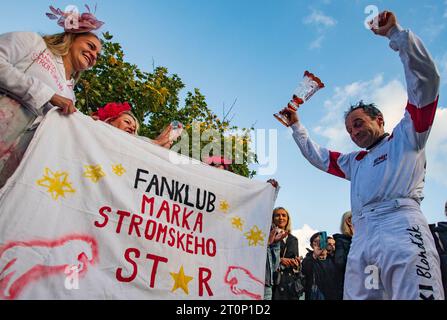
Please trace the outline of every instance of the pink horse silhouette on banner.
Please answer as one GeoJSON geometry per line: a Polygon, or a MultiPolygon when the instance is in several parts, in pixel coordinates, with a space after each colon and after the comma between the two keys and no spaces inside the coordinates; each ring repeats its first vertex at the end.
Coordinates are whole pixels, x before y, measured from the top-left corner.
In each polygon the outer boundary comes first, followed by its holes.
{"type": "Polygon", "coordinates": [[[64,274],[66,268],[75,266],[80,276],[86,275],[88,264],[94,265],[98,259],[98,248],[96,240],[90,236],[80,235],[70,235],[57,240],[50,241],[38,240],[26,242],[11,242],[0,248],[0,298],[9,300],[16,299],[26,287],[42,279],[53,275],[64,274]]]}
{"type": "Polygon", "coordinates": [[[258,279],[248,270],[242,267],[230,266],[228,269],[224,279],[225,283],[229,285],[232,293],[236,295],[245,295],[253,299],[260,300],[264,297],[254,292],[264,290],[264,282],[258,279]]]}

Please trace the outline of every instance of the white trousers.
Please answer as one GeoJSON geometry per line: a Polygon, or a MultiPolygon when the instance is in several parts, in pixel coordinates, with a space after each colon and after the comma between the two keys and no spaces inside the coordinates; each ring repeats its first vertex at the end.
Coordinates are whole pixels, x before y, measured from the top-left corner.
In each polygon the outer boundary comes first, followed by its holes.
{"type": "Polygon", "coordinates": [[[392,201],[380,202],[365,206],[361,211],[353,213],[354,235],[348,258],[345,276],[344,293],[344,300],[388,299],[399,300],[444,299],[439,256],[426,220],[421,211],[418,203],[412,199],[397,199],[392,201]]]}

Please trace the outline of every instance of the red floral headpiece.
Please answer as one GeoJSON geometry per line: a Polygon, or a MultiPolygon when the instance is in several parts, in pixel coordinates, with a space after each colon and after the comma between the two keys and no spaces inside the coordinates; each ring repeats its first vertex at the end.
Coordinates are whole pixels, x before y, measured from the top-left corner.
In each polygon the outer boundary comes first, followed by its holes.
{"type": "Polygon", "coordinates": [[[212,156],[204,159],[204,162],[209,165],[217,164],[218,165],[224,165],[225,170],[229,170],[229,165],[232,164],[232,161],[228,159],[223,156],[212,156]]]}
{"type": "MultiPolygon", "coordinates": [[[[57,9],[52,6],[50,6],[51,13],[46,13],[47,17],[53,20],[58,20],[57,22],[59,26],[63,27],[65,32],[70,33],[84,33],[99,29],[104,23],[104,22],[98,20],[91,11],[89,6],[85,5],[88,11],[88,12],[80,14],[76,8],[70,11],[64,12],[60,9],[57,9]]],[[[96,12],[96,6],[95,9],[96,12]]]]}
{"type": "Polygon", "coordinates": [[[106,104],[103,108],[99,108],[97,112],[93,113],[93,116],[97,116],[101,121],[105,121],[108,119],[116,118],[125,112],[131,111],[131,107],[129,103],[125,102],[123,103],[119,103],[114,102],[106,104]]]}

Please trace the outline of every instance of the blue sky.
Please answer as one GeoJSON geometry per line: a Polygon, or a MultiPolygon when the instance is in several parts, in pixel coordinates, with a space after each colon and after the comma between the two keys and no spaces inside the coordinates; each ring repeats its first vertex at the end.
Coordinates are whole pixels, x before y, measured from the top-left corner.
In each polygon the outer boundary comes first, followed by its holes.
{"type": "Polygon", "coordinates": [[[292,214],[294,229],[300,229],[304,239],[315,229],[337,232],[342,213],[350,209],[349,182],[331,176],[319,171],[306,162],[299,152],[288,129],[282,127],[271,115],[286,104],[305,70],[314,71],[327,85],[300,109],[301,120],[309,130],[313,139],[322,145],[346,152],[356,149],[344,131],[343,113],[350,103],[363,99],[367,102],[375,102],[383,109],[389,132],[403,114],[406,99],[404,73],[398,55],[389,48],[387,39],[375,36],[363,26],[366,17],[365,8],[369,5],[376,5],[380,11],[385,9],[394,11],[401,25],[412,30],[421,37],[437,62],[443,78],[440,100],[440,107],[427,148],[428,165],[423,210],[429,222],[444,220],[444,203],[447,199],[447,177],[444,166],[447,150],[447,114],[445,92],[447,88],[447,0],[406,1],[321,0],[313,1],[196,0],[118,1],[76,1],[18,0],[2,2],[2,10],[9,13],[0,20],[0,32],[30,30],[48,34],[58,32],[58,27],[44,16],[50,3],[63,9],[68,5],[98,4],[97,17],[106,22],[103,31],[110,31],[123,46],[128,61],[138,64],[143,70],[151,71],[153,64],[168,67],[170,73],[177,73],[187,86],[182,95],[198,87],[206,97],[208,104],[218,115],[222,115],[222,105],[229,106],[237,99],[233,124],[246,128],[255,123],[257,129],[277,129],[277,169],[274,175],[255,177],[261,180],[276,178],[282,187],[276,204],[286,207],[292,214]]]}

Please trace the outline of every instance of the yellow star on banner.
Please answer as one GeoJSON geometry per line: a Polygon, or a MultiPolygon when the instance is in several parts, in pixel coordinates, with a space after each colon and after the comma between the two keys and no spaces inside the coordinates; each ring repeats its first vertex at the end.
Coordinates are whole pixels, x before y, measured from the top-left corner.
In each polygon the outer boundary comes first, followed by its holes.
{"type": "Polygon", "coordinates": [[[229,207],[229,205],[227,201],[225,200],[221,201],[220,200],[220,205],[219,207],[220,211],[225,212],[223,213],[228,213],[229,207]]]}
{"type": "Polygon", "coordinates": [[[244,220],[243,222],[242,218],[238,217],[234,217],[233,219],[232,217],[232,222],[231,222],[233,227],[240,230],[241,231],[243,231],[242,228],[244,224],[244,220]]]}
{"type": "Polygon", "coordinates": [[[182,265],[179,272],[178,273],[170,272],[170,274],[174,280],[174,285],[171,291],[171,292],[175,292],[178,288],[181,288],[185,293],[189,295],[188,284],[193,278],[184,274],[184,270],[183,265],[182,265]]]}
{"type": "Polygon", "coordinates": [[[257,246],[258,244],[261,246],[263,245],[264,241],[264,235],[260,229],[256,226],[255,226],[248,232],[247,232],[244,234],[249,242],[249,246],[257,246]]]}
{"type": "Polygon", "coordinates": [[[105,174],[102,169],[101,165],[85,165],[85,171],[83,175],[85,177],[92,180],[92,182],[97,183],[101,178],[105,177],[105,174]]]}
{"type": "Polygon", "coordinates": [[[117,176],[121,176],[126,173],[126,171],[122,165],[123,164],[117,164],[119,165],[114,165],[112,166],[112,170],[117,176]]]}
{"type": "Polygon", "coordinates": [[[60,172],[58,171],[54,173],[48,168],[45,169],[44,177],[35,183],[40,186],[47,188],[47,192],[51,194],[51,195],[54,200],[58,200],[59,197],[65,197],[65,193],[74,193],[77,191],[73,188],[71,183],[67,181],[68,179],[68,172],[60,172]]]}

